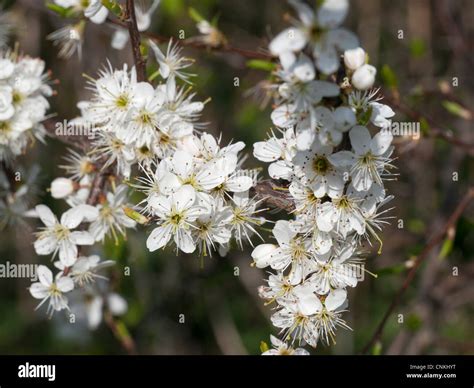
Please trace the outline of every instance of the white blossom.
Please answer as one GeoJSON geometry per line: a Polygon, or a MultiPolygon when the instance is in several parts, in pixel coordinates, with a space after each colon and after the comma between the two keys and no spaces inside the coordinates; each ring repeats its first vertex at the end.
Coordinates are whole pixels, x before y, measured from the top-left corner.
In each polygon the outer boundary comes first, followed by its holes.
{"type": "Polygon", "coordinates": [[[98,217],[98,212],[96,208],[88,205],[81,205],[74,207],[62,214],[60,222],[48,207],[44,205],[37,205],[36,210],[39,217],[45,226],[37,234],[37,239],[34,244],[35,251],[39,255],[46,255],[53,254],[53,258],[58,252],[60,261],[66,266],[71,266],[76,262],[78,253],[77,245],[91,245],[95,242],[93,237],[88,231],[72,231],[76,228],[84,221],[91,221],[98,217]]]}
{"type": "Polygon", "coordinates": [[[70,277],[64,276],[58,276],[53,281],[53,274],[46,266],[41,265],[37,267],[37,271],[39,282],[34,283],[30,286],[29,290],[32,296],[37,299],[41,299],[40,303],[36,309],[37,309],[49,300],[48,313],[51,317],[55,311],[60,311],[64,309],[69,309],[68,304],[68,299],[64,294],[74,290],[74,282],[70,277]]]}

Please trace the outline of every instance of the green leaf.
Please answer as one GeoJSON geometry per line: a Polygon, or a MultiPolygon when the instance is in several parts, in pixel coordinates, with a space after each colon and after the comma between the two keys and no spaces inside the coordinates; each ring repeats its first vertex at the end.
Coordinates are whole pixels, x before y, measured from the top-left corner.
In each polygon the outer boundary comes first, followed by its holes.
{"type": "Polygon", "coordinates": [[[410,219],[407,226],[409,231],[413,233],[417,233],[419,234],[423,232],[424,232],[425,228],[426,227],[424,222],[420,219],[419,219],[413,218],[415,219],[410,219]]]}
{"type": "Polygon", "coordinates": [[[197,23],[202,21],[206,19],[194,8],[190,6],[188,12],[190,17],[197,23]]]}
{"type": "Polygon", "coordinates": [[[47,2],[46,7],[57,14],[61,17],[66,18],[71,16],[74,12],[73,13],[73,8],[71,7],[66,8],[53,3],[48,3],[47,2]]]}
{"type": "Polygon", "coordinates": [[[419,121],[420,121],[420,125],[421,133],[424,135],[428,135],[430,129],[430,125],[426,119],[427,118],[421,117],[419,121]]]}
{"type": "Polygon", "coordinates": [[[212,19],[210,23],[214,28],[217,28],[220,15],[215,15],[212,19]]]}
{"type": "Polygon", "coordinates": [[[102,0],[102,5],[115,15],[119,17],[121,17],[122,13],[122,9],[120,5],[117,1],[111,0],[102,0]]]}
{"type": "Polygon", "coordinates": [[[384,64],[381,69],[381,77],[384,84],[390,88],[395,89],[397,89],[398,85],[398,80],[395,73],[394,72],[387,64],[384,64]]]}
{"type": "Polygon", "coordinates": [[[377,356],[381,355],[382,347],[382,345],[380,341],[377,341],[372,348],[371,353],[373,355],[377,356]]]}
{"type": "Polygon", "coordinates": [[[160,9],[163,13],[164,14],[176,17],[178,17],[182,12],[185,8],[184,1],[182,0],[163,0],[160,4],[160,9]]]}
{"type": "Polygon", "coordinates": [[[453,239],[448,237],[449,238],[446,238],[442,245],[439,255],[438,254],[439,259],[445,259],[452,251],[454,245],[453,243],[453,239]]]}
{"type": "Polygon", "coordinates": [[[443,101],[442,102],[442,106],[450,113],[466,120],[471,120],[472,118],[471,112],[466,109],[456,102],[445,100],[443,101]]]}
{"type": "Polygon", "coordinates": [[[269,350],[268,344],[266,342],[262,341],[260,343],[260,349],[261,353],[263,353],[269,350]]]}
{"type": "Polygon", "coordinates": [[[413,38],[409,44],[409,48],[411,56],[415,58],[417,58],[421,57],[425,54],[426,50],[426,46],[424,41],[422,39],[418,38],[413,38]]]}
{"type": "Polygon", "coordinates": [[[276,66],[273,62],[265,60],[257,59],[254,59],[247,61],[246,65],[250,68],[259,70],[268,71],[272,71],[274,70],[276,66]]]}
{"type": "Polygon", "coordinates": [[[417,331],[422,326],[423,322],[421,318],[416,314],[412,313],[413,314],[408,315],[406,319],[406,324],[409,330],[412,331],[417,331]]]}
{"type": "Polygon", "coordinates": [[[370,106],[365,112],[363,111],[358,112],[357,116],[358,124],[361,125],[366,126],[369,122],[372,115],[372,106],[370,106]]]}

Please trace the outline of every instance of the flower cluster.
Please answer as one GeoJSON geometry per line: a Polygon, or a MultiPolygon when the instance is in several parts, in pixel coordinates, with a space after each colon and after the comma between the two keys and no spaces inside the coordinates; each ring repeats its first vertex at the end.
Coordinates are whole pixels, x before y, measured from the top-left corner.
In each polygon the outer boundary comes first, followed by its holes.
{"type": "Polygon", "coordinates": [[[377,90],[372,89],[375,78],[375,68],[367,64],[367,56],[352,33],[339,27],[347,12],[347,0],[325,0],[315,11],[303,2],[290,0],[299,17],[292,26],[276,36],[270,44],[270,51],[279,57],[279,64],[274,72],[276,82],[273,86],[275,107],[270,117],[279,131],[270,135],[268,140],[254,143],[254,157],[270,164],[268,170],[270,177],[282,181],[294,206],[293,220],[277,220],[272,233],[277,243],[261,244],[254,249],[252,256],[257,267],[274,269],[265,286],[260,287],[260,296],[276,306],[272,319],[273,324],[280,329],[285,342],[306,343],[314,348],[320,340],[326,344],[334,341],[336,327],[349,328],[341,316],[348,306],[346,287],[355,287],[363,277],[364,269],[360,249],[362,243],[375,239],[381,244],[378,234],[386,220],[379,208],[392,198],[385,193],[384,181],[391,174],[392,135],[388,128],[393,111],[387,106],[378,102],[377,90]]]}
{"type": "Polygon", "coordinates": [[[0,53],[0,160],[8,160],[23,153],[31,138],[43,139],[45,131],[41,123],[46,117],[46,113],[49,108],[49,101],[45,98],[51,96],[53,92],[48,82],[49,75],[45,71],[45,64],[42,60],[19,55],[12,52],[0,53]]]}
{"type": "Polygon", "coordinates": [[[92,97],[78,104],[81,115],[70,122],[71,126],[88,128],[95,136],[87,153],[70,150],[63,168],[67,174],[52,181],[50,191],[53,198],[64,199],[70,208],[58,219],[45,204],[36,206],[36,213],[45,226],[38,233],[34,246],[37,254],[59,256],[55,264],[59,271],[54,282],[48,268],[41,270],[48,274],[29,290],[34,297],[48,300],[51,312],[70,308],[65,295],[73,289],[82,289],[88,297],[103,298],[103,294],[86,285],[96,280],[95,270],[103,267],[97,260],[84,262],[79,247],[92,245],[111,236],[117,243],[121,236],[125,238],[128,229],[140,224],[156,224],[145,244],[151,252],[173,243],[177,250],[190,254],[197,249],[204,257],[218,250],[221,255],[225,255],[233,239],[242,247],[244,239],[250,242],[252,235],[258,234],[256,228],[266,221],[260,215],[259,202],[249,193],[257,179],[256,171],[242,168],[244,158],[240,154],[245,145],[241,142],[221,146],[221,139],[203,131],[203,125],[197,122],[205,103],[194,100],[194,94],[189,86],[179,86],[177,79],[187,83],[192,75],[185,71],[193,61],[182,57],[180,48],[171,42],[165,52],[150,41],[150,45],[160,69],[152,78],[160,78],[155,86],[148,82],[138,82],[135,68],[113,69],[110,65],[101,71],[97,79],[87,78],[92,97]],[[127,202],[130,185],[143,193],[145,198],[135,206],[127,202]]]}
{"type": "Polygon", "coordinates": [[[161,160],[154,171],[150,170],[142,181],[141,189],[147,194],[145,210],[158,225],[152,232],[146,242],[150,252],[165,246],[172,238],[177,248],[186,253],[192,253],[198,247],[201,254],[206,255],[217,249],[223,256],[227,251],[232,237],[242,248],[244,238],[251,244],[251,236],[258,233],[255,228],[266,221],[258,214],[264,210],[257,208],[259,202],[249,195],[249,191],[254,185],[256,180],[253,171],[242,169],[238,154],[245,147],[241,141],[221,148],[216,138],[207,133],[199,135],[192,135],[179,144],[173,155],[161,160]]]}

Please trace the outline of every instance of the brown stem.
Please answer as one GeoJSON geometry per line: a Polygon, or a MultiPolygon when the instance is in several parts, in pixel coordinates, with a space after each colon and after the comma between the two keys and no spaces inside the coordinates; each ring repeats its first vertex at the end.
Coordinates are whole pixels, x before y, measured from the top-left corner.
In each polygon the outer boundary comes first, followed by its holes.
{"type": "Polygon", "coordinates": [[[287,188],[282,187],[277,185],[274,181],[270,180],[264,180],[259,182],[258,182],[254,189],[256,197],[263,200],[269,205],[273,207],[278,208],[290,212],[295,209],[294,204],[288,192],[287,188]]]}
{"type": "Polygon", "coordinates": [[[137,72],[137,79],[140,83],[146,81],[146,64],[144,59],[141,53],[140,48],[141,42],[140,33],[137,26],[137,22],[135,13],[135,9],[134,0],[127,0],[126,5],[126,17],[132,48],[134,59],[135,64],[137,72]]]}
{"type": "Polygon", "coordinates": [[[388,94],[385,94],[384,99],[392,105],[396,109],[402,112],[407,116],[414,120],[420,121],[423,119],[427,121],[430,126],[430,135],[441,139],[465,150],[470,154],[474,153],[474,144],[465,142],[453,136],[451,131],[442,129],[436,124],[435,120],[414,110],[403,104],[395,98],[388,96],[388,94]]]}
{"type": "MultiPolygon", "coordinates": [[[[224,44],[217,47],[212,47],[205,43],[205,42],[193,39],[174,39],[178,44],[184,47],[190,47],[198,49],[204,49],[217,52],[228,52],[236,54],[249,59],[265,59],[269,60],[273,58],[271,55],[267,53],[244,49],[233,46],[229,44],[224,44]]],[[[149,32],[143,32],[142,35],[158,43],[165,43],[169,42],[172,38],[168,36],[164,36],[149,32]]],[[[126,29],[127,25],[118,20],[109,18],[107,21],[112,24],[120,26],[126,29]]]]}
{"type": "Polygon", "coordinates": [[[135,342],[128,332],[123,324],[117,322],[109,311],[106,311],[104,315],[104,319],[107,325],[110,329],[116,338],[129,355],[135,355],[137,354],[135,342]],[[122,327],[119,326],[122,325],[122,327]]]}
{"type": "Polygon", "coordinates": [[[417,271],[420,266],[428,256],[430,252],[442,242],[446,234],[454,233],[455,226],[458,220],[471,201],[474,197],[474,187],[471,187],[460,202],[443,227],[428,243],[416,259],[413,266],[407,274],[405,279],[402,285],[396,294],[390,305],[369,341],[363,349],[361,354],[367,354],[379,339],[381,336],[388,319],[399,304],[403,295],[410,285],[414,278],[417,271]]]}

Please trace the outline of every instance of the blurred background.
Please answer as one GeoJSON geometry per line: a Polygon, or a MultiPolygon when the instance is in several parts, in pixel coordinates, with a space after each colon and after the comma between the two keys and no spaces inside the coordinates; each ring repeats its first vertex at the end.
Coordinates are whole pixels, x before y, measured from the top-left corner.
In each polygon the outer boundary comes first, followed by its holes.
{"type": "MultiPolygon", "coordinates": [[[[445,222],[474,180],[473,148],[463,144],[474,142],[472,109],[474,85],[473,68],[474,7],[470,0],[415,0],[409,1],[351,0],[351,11],[344,25],[357,33],[373,64],[378,70],[378,81],[387,97],[396,102],[397,121],[420,121],[422,133],[421,139],[396,137],[398,180],[386,183],[389,192],[395,195],[392,224],[383,231],[384,247],[380,256],[374,247],[368,255],[366,268],[378,274],[377,280],[369,276],[355,289],[349,290],[350,311],[344,317],[354,331],[337,330],[337,345],[330,347],[320,345],[314,354],[357,354],[368,341],[401,284],[413,259],[445,222]]],[[[111,272],[111,284],[128,301],[129,311],[121,319],[134,339],[139,354],[259,354],[260,341],[269,342],[269,333],[277,334],[269,320],[271,311],[257,295],[257,287],[263,283],[264,273],[251,267],[250,247],[244,251],[233,250],[227,257],[206,257],[203,263],[194,255],[176,256],[172,250],[150,253],[145,249],[146,230],[139,228],[118,245],[108,240],[101,256],[119,263],[111,272]],[[123,276],[123,266],[131,267],[131,276],[123,276]]],[[[470,206],[456,225],[456,234],[432,251],[386,326],[380,343],[370,351],[377,354],[474,354],[474,229],[473,206],[470,206]]],[[[82,59],[58,60],[57,50],[45,36],[67,23],[45,8],[43,0],[15,0],[3,4],[11,13],[14,37],[23,53],[43,58],[55,78],[57,95],[50,100],[58,119],[70,119],[78,114],[76,102],[89,97],[83,73],[94,76],[107,59],[116,67],[132,62],[130,46],[119,52],[109,47],[113,28],[87,24],[82,59]]],[[[186,47],[185,54],[197,60],[192,70],[199,76],[194,79],[198,100],[212,99],[205,109],[202,121],[209,122],[209,132],[222,133],[224,144],[234,138],[247,143],[248,167],[257,164],[252,155],[252,143],[263,139],[271,128],[270,107],[262,108],[249,91],[268,76],[267,72],[251,68],[241,55],[186,47]],[[234,77],[239,77],[240,85],[234,86],[234,77]]],[[[123,350],[106,324],[91,332],[83,323],[69,324],[62,313],[49,320],[43,310],[34,312],[36,302],[27,292],[28,279],[0,279],[0,354],[124,354],[123,350]]],[[[270,38],[287,26],[283,15],[291,11],[284,0],[195,0],[163,0],[154,15],[150,32],[176,37],[182,29],[188,38],[199,34],[188,12],[190,5],[209,20],[218,15],[218,26],[233,46],[263,51],[270,38]]],[[[65,209],[63,202],[53,200],[46,191],[51,179],[64,173],[58,168],[68,146],[49,138],[47,146],[38,143],[16,162],[27,171],[39,165],[37,203],[45,203],[58,213],[65,209]]],[[[42,263],[49,258],[36,256],[32,246],[35,221],[29,225],[0,231],[0,262],[42,263]]]]}

